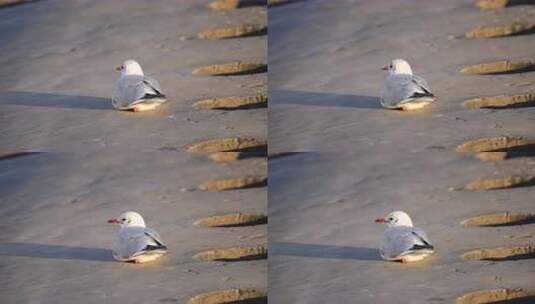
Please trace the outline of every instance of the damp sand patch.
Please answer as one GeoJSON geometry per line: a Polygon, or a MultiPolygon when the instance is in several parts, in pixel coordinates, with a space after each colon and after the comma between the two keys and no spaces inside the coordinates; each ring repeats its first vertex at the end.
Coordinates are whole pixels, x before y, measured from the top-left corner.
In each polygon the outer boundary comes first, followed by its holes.
{"type": "Polygon", "coordinates": [[[499,261],[504,261],[526,259],[531,259],[535,258],[535,248],[531,245],[527,245],[521,246],[501,247],[480,249],[472,250],[464,253],[460,256],[466,260],[476,260],[499,261]]]}
{"type": "Polygon", "coordinates": [[[471,182],[465,186],[465,190],[478,191],[493,190],[513,188],[520,187],[531,186],[535,184],[535,178],[533,177],[509,176],[508,177],[495,179],[482,179],[471,182]]]}
{"type": "Polygon", "coordinates": [[[502,288],[498,289],[481,290],[465,294],[457,298],[455,304],[489,304],[493,303],[510,304],[531,303],[535,302],[535,291],[527,291],[523,289],[511,289],[502,288]]]}
{"type": "Polygon", "coordinates": [[[495,162],[504,160],[511,157],[511,155],[507,152],[480,152],[475,154],[475,157],[479,160],[485,162],[495,162]]]}
{"type": "Polygon", "coordinates": [[[241,303],[254,304],[267,304],[267,295],[265,292],[252,288],[236,288],[232,289],[222,290],[200,294],[196,296],[189,299],[187,303],[190,304],[226,304],[233,303],[237,304],[241,303]]]}
{"type": "Polygon", "coordinates": [[[204,141],[187,146],[186,149],[188,152],[205,153],[228,152],[242,152],[262,150],[267,150],[267,143],[265,139],[256,138],[252,137],[233,137],[231,138],[226,138],[216,139],[204,141]]]}
{"type": "Polygon", "coordinates": [[[498,61],[479,64],[466,67],[459,71],[463,74],[477,75],[496,74],[501,74],[516,73],[527,72],[535,70],[535,62],[530,60],[501,60],[503,61],[498,61]]]}
{"type": "Polygon", "coordinates": [[[528,34],[532,33],[535,29],[535,24],[525,23],[511,23],[503,25],[495,26],[484,26],[478,27],[472,30],[465,33],[465,38],[493,38],[509,36],[528,34]]]}
{"type": "Polygon", "coordinates": [[[466,100],[463,104],[464,107],[469,109],[490,108],[500,109],[501,108],[509,108],[520,107],[535,106],[535,93],[522,93],[524,94],[508,95],[503,95],[487,97],[480,97],[466,100]]]}
{"type": "Polygon", "coordinates": [[[247,75],[252,74],[263,73],[267,72],[267,66],[265,63],[255,62],[235,61],[231,62],[206,66],[195,69],[192,73],[193,75],[202,76],[226,76],[247,75]]]}
{"type": "Polygon", "coordinates": [[[209,157],[213,161],[221,163],[230,162],[246,159],[253,158],[264,158],[268,155],[266,150],[258,150],[260,151],[240,152],[218,152],[210,154],[209,157]]]}
{"type": "Polygon", "coordinates": [[[264,6],[268,3],[267,2],[266,0],[219,0],[211,2],[207,6],[208,8],[216,10],[229,10],[246,7],[253,6],[264,6]]]}
{"type": "Polygon", "coordinates": [[[526,139],[519,136],[500,136],[502,137],[482,138],[468,141],[456,147],[456,151],[460,153],[475,153],[476,158],[482,161],[491,161],[495,162],[518,157],[524,157],[535,156],[535,140],[526,139]]]}
{"type": "Polygon", "coordinates": [[[267,246],[255,246],[253,247],[235,247],[220,249],[215,249],[201,252],[195,255],[194,258],[201,261],[245,261],[254,260],[267,259],[267,246]]]}
{"type": "Polygon", "coordinates": [[[263,35],[267,34],[267,26],[263,25],[249,24],[242,24],[240,25],[224,27],[208,30],[203,31],[197,34],[198,39],[225,39],[245,37],[263,35]]]}
{"type": "Polygon", "coordinates": [[[239,96],[235,96],[219,98],[214,98],[201,100],[192,105],[193,107],[200,110],[214,109],[217,110],[240,109],[259,108],[263,108],[267,107],[267,94],[257,94],[259,95],[239,96]]]}
{"type": "Polygon", "coordinates": [[[529,213],[514,213],[505,212],[501,213],[488,214],[469,218],[462,221],[461,225],[465,227],[489,227],[506,226],[521,225],[535,223],[535,214],[529,213]]]}
{"type": "Polygon", "coordinates": [[[267,176],[247,176],[245,177],[236,178],[220,179],[210,180],[205,182],[198,186],[199,189],[205,191],[222,191],[253,188],[259,187],[263,187],[267,186],[267,176]]]}
{"type": "Polygon", "coordinates": [[[197,220],[193,223],[193,226],[198,227],[234,227],[249,226],[265,224],[267,223],[267,216],[264,214],[257,214],[235,213],[231,213],[233,214],[228,214],[208,217],[197,220]]]}
{"type": "Polygon", "coordinates": [[[467,141],[460,145],[456,146],[456,151],[460,153],[466,153],[489,152],[495,152],[499,150],[514,148],[535,144],[535,140],[530,140],[520,136],[499,136],[501,137],[482,138],[474,140],[467,141]]]}

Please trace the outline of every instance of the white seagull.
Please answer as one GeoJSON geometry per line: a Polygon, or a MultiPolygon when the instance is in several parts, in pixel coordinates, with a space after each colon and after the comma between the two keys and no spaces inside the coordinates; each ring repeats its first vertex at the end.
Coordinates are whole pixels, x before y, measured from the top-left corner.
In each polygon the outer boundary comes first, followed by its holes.
{"type": "Polygon", "coordinates": [[[136,212],[129,211],[121,214],[118,218],[110,219],[107,223],[119,224],[121,228],[116,237],[113,252],[113,256],[116,260],[124,262],[142,263],[152,261],[167,253],[167,248],[156,231],[145,227],[145,223],[141,215],[136,212]]]}
{"type": "Polygon", "coordinates": [[[392,109],[411,110],[423,108],[435,100],[435,96],[431,91],[426,81],[422,78],[413,74],[410,65],[404,60],[400,59],[396,59],[391,62],[391,64],[383,67],[383,70],[388,70],[389,74],[383,86],[381,93],[381,105],[386,108],[392,109]]]}
{"type": "Polygon", "coordinates": [[[144,75],[143,71],[139,63],[133,60],[127,60],[121,65],[115,69],[121,72],[120,77],[116,83],[112,99],[112,103],[115,108],[121,110],[133,110],[134,112],[145,111],[154,109],[166,101],[166,97],[159,84],[155,79],[144,75]]]}
{"type": "Polygon", "coordinates": [[[375,220],[376,223],[383,223],[387,225],[380,243],[380,254],[384,260],[393,261],[399,261],[403,263],[418,261],[434,253],[434,249],[423,230],[414,227],[411,219],[408,214],[402,211],[394,211],[386,216],[386,218],[380,218],[375,220]]]}

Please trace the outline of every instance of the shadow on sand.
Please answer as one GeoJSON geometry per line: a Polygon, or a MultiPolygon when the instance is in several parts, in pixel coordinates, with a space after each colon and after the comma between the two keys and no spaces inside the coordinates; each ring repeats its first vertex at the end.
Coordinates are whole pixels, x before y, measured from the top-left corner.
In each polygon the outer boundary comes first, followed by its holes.
{"type": "Polygon", "coordinates": [[[271,105],[280,105],[284,104],[308,106],[337,107],[371,109],[381,109],[380,101],[379,97],[374,96],[356,95],[350,95],[326,93],[295,91],[279,90],[270,91],[269,96],[269,101],[271,105]]]}
{"type": "Polygon", "coordinates": [[[108,110],[113,109],[110,98],[95,97],[85,96],[67,95],[33,92],[29,92],[9,91],[7,92],[0,92],[0,105],[20,105],[24,106],[47,107],[54,108],[77,109],[102,110],[108,110]]]}
{"type": "Polygon", "coordinates": [[[381,260],[378,249],[374,248],[325,245],[313,244],[306,244],[283,242],[273,242],[269,244],[271,253],[271,255],[306,257],[332,259],[346,259],[370,261],[379,261],[381,260]]]}
{"type": "Polygon", "coordinates": [[[28,243],[9,242],[0,244],[0,256],[26,257],[30,257],[50,259],[80,260],[108,262],[114,262],[112,255],[112,251],[108,249],[99,248],[77,247],[28,243]]]}

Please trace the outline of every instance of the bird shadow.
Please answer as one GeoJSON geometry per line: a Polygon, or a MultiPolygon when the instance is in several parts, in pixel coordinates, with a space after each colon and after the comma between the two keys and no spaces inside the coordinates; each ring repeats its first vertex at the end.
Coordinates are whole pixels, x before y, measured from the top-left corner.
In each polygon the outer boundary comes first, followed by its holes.
{"type": "Polygon", "coordinates": [[[104,110],[108,110],[113,109],[109,98],[95,97],[87,96],[69,95],[46,93],[32,92],[8,91],[6,92],[0,92],[0,105],[16,105],[40,107],[75,109],[104,110]]]}
{"type": "Polygon", "coordinates": [[[29,257],[51,259],[74,260],[96,261],[105,262],[114,262],[112,255],[112,250],[100,248],[78,247],[29,243],[9,242],[0,244],[0,256],[29,257]]]}
{"type": "Polygon", "coordinates": [[[352,108],[375,109],[381,109],[380,98],[376,96],[354,95],[311,92],[297,91],[279,90],[270,91],[269,99],[271,104],[289,104],[307,106],[335,107],[352,108]]]}
{"type": "Polygon", "coordinates": [[[325,245],[313,244],[305,244],[285,242],[272,242],[269,244],[270,250],[272,255],[289,256],[312,257],[312,258],[339,259],[359,260],[368,261],[379,261],[381,260],[378,249],[374,248],[341,246],[325,245]]]}

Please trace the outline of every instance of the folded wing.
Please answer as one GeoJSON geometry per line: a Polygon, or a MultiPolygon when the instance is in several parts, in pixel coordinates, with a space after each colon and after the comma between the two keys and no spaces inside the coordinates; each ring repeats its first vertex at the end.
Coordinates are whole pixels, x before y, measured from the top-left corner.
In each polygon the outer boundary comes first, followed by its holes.
{"type": "Polygon", "coordinates": [[[387,77],[387,78],[381,91],[381,103],[386,107],[396,107],[405,102],[416,98],[427,97],[434,97],[429,86],[425,80],[419,76],[406,74],[395,74],[387,77]]]}
{"type": "Polygon", "coordinates": [[[122,229],[117,238],[114,250],[114,255],[118,260],[127,261],[132,259],[137,256],[155,251],[163,253],[167,250],[167,248],[158,234],[153,230],[147,228],[135,227],[131,227],[122,229]]]}
{"type": "Polygon", "coordinates": [[[120,77],[116,84],[112,99],[113,106],[118,109],[127,109],[138,103],[151,101],[152,102],[165,102],[165,96],[158,82],[151,77],[139,75],[125,75],[120,77]]]}
{"type": "Polygon", "coordinates": [[[420,250],[432,250],[434,249],[426,235],[421,229],[410,227],[402,227],[398,226],[387,229],[383,235],[380,247],[381,255],[386,259],[395,259],[410,252],[414,252],[420,250]]]}

